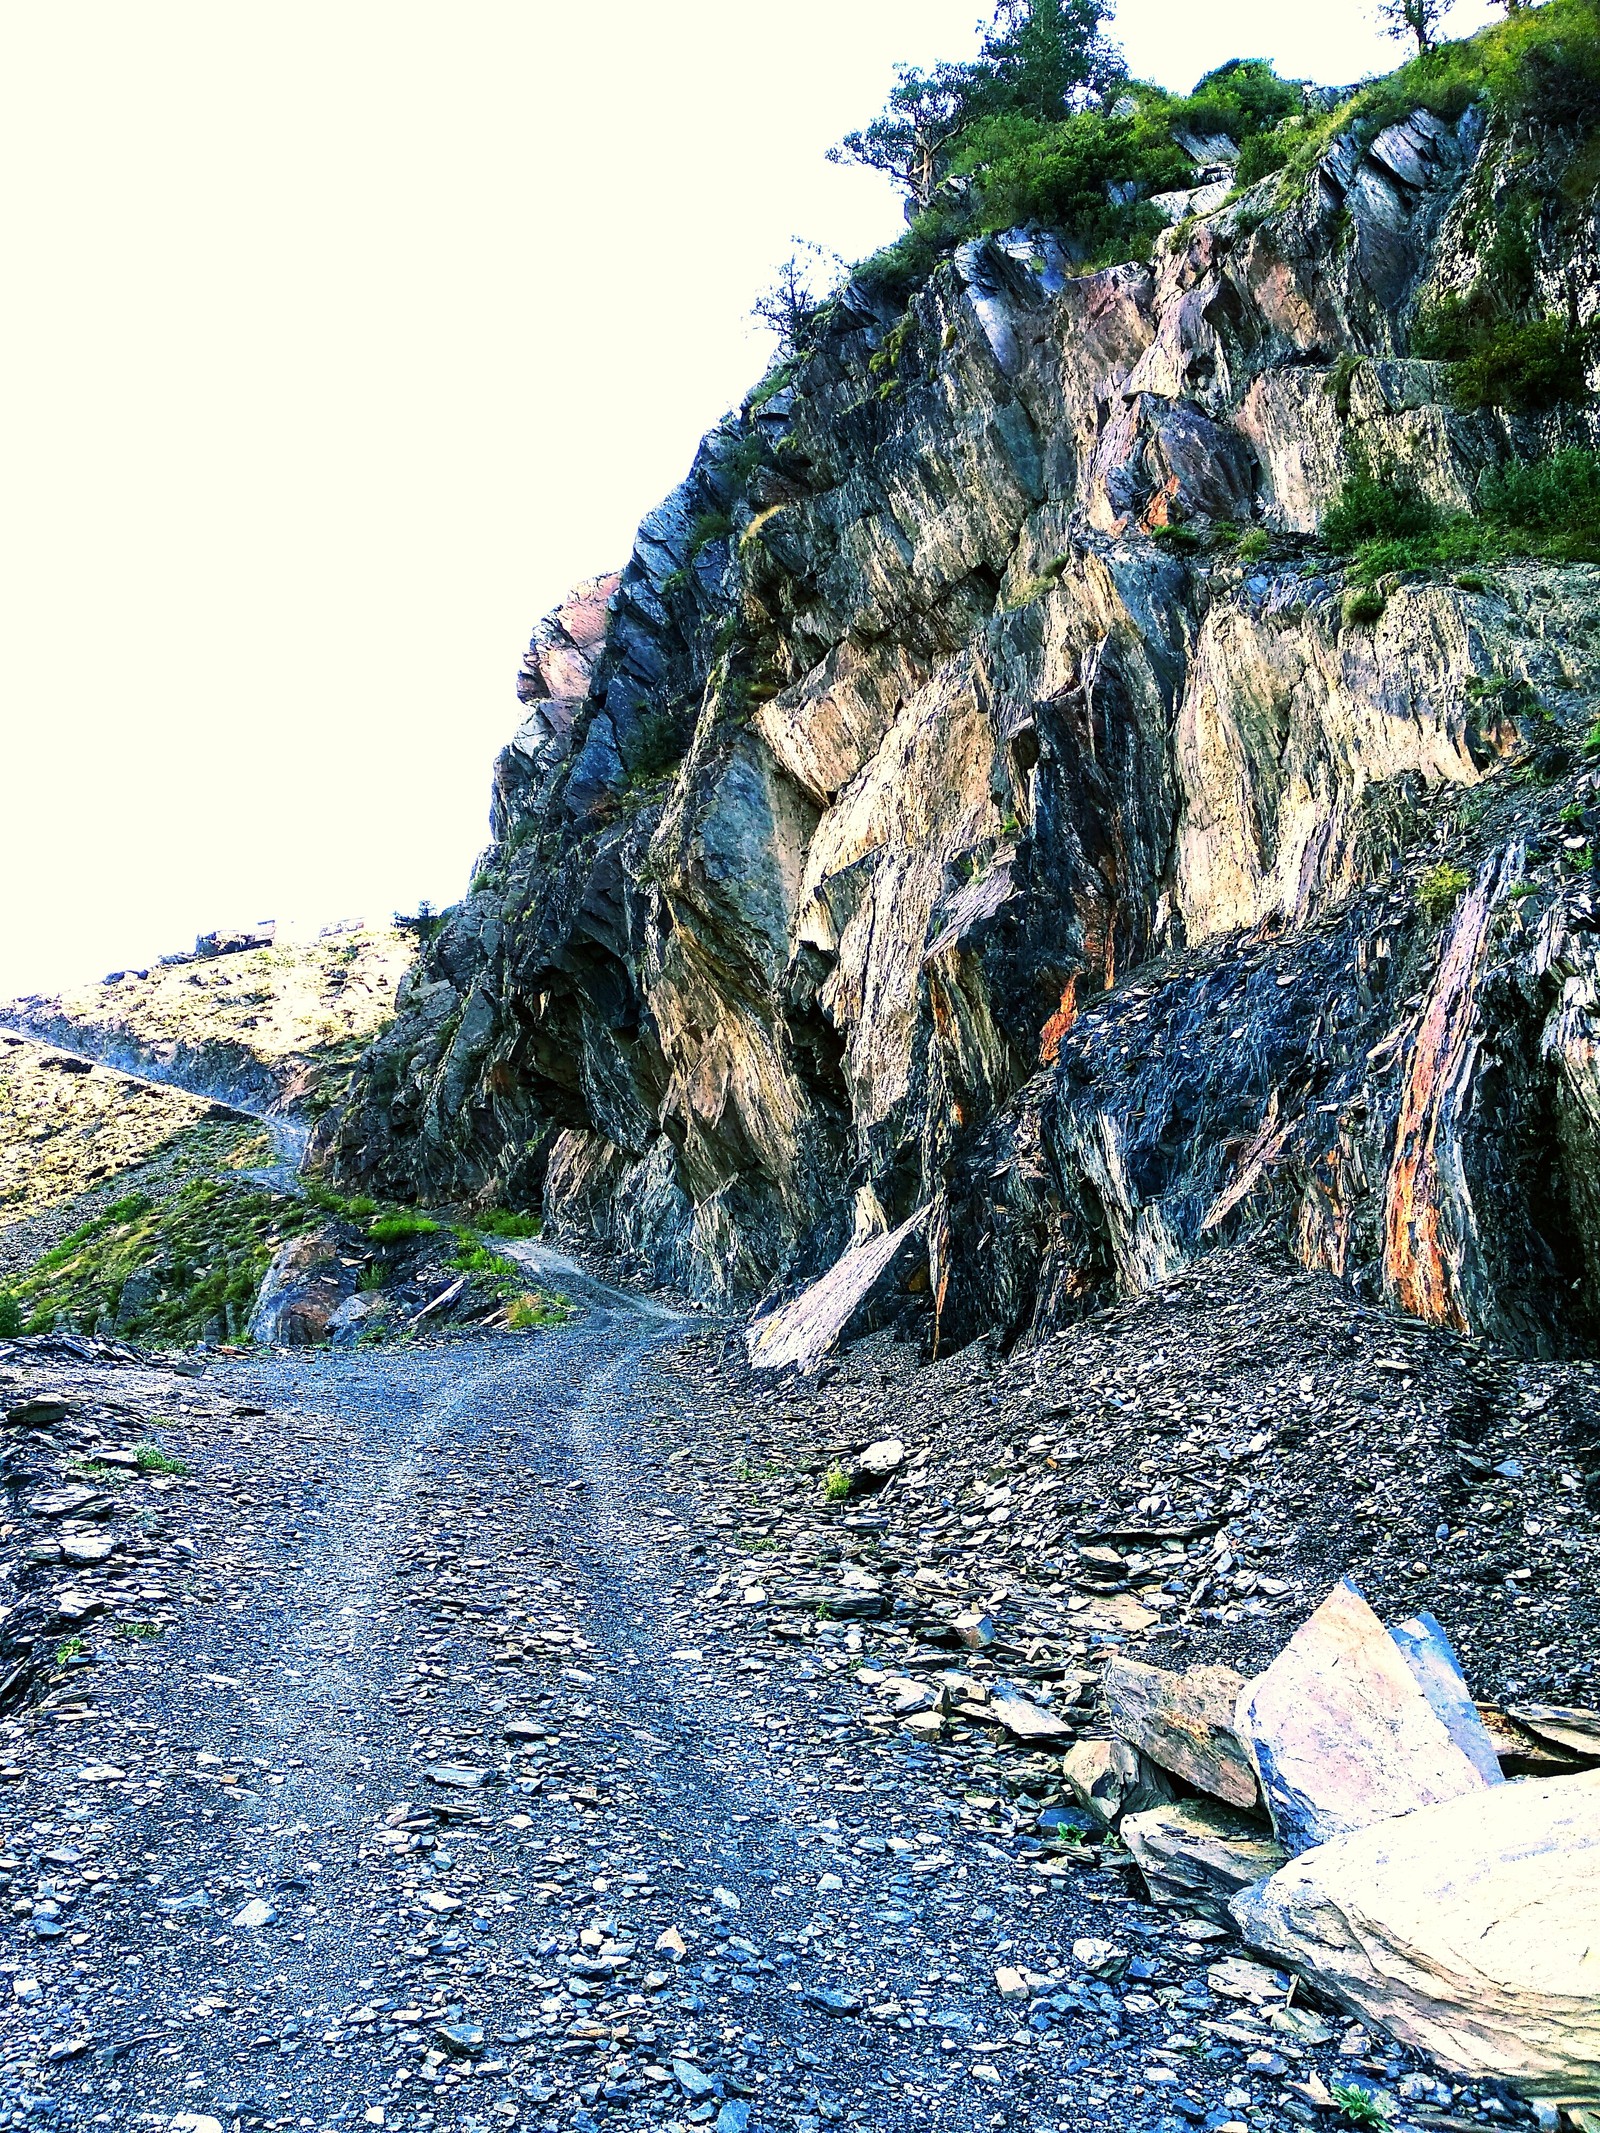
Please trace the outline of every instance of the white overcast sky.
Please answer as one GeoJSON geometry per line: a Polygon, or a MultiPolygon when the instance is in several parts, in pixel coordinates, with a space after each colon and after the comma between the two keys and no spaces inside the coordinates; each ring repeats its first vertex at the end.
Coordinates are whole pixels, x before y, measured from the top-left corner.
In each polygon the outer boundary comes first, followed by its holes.
{"type": "MultiPolygon", "coordinates": [[[[894,60],[970,54],[978,0],[621,0],[579,8],[539,0],[76,1],[11,7],[0,24],[0,182],[4,182],[0,602],[0,997],[146,960],[218,922],[273,915],[322,920],[454,897],[484,839],[489,761],[516,721],[513,674],[531,624],[573,581],[623,560],[636,519],[682,475],[699,434],[762,372],[768,352],[747,307],[796,232],[858,257],[901,226],[885,183],[825,163],[827,145],[878,108],[894,60]]],[[[1268,0],[1123,0],[1115,27],[1135,71],[1179,90],[1229,56],[1268,54],[1287,72],[1341,83],[1395,63],[1363,0],[1293,8],[1268,0]]],[[[1477,27],[1483,0],[1460,0],[1451,28],[1477,27]]]]}

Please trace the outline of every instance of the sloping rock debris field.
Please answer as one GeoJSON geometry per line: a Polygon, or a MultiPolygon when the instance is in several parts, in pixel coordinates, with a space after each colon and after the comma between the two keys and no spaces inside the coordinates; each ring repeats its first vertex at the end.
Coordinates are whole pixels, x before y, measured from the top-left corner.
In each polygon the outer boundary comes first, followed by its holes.
{"type": "Polygon", "coordinates": [[[1431,1605],[1447,1622],[1480,1697],[1577,1702],[1593,1638],[1592,1524],[1570,1411],[1589,1383],[1582,1365],[1494,1365],[1448,1334],[1394,1326],[1370,1363],[1343,1349],[1363,1308],[1327,1280],[1226,1259],[1025,1359],[971,1350],[925,1369],[880,1338],[809,1390],[748,1377],[733,1331],[572,1279],[586,1316],[541,1334],[166,1366],[110,1343],[46,1337],[0,1345],[10,1519],[4,1542],[26,1694],[0,1723],[0,1864],[10,1900],[0,1981],[0,2123],[56,2126],[554,2128],[713,2126],[720,2133],[819,2133],[823,2125],[1172,2129],[1287,2128],[1372,2109],[1410,2127],[1532,2122],[1511,2092],[1448,2080],[1246,1950],[1200,1905],[1153,1904],[1128,1849],[1074,1794],[1065,1767],[1105,1730],[1099,1681],[1107,1658],[1259,1669],[1352,1560],[1375,1604],[1431,1605]],[[1436,1485],[1459,1516],[1508,1526],[1506,1575],[1492,1588],[1458,1582],[1447,1543],[1411,1540],[1436,1485]],[[1327,1474],[1393,1456],[1393,1531],[1340,1525],[1327,1474]],[[1316,1402],[1363,1416],[1359,1437],[1293,1431],[1316,1402]],[[1473,1466],[1434,1478],[1473,1387],[1473,1466]],[[1268,1402],[1278,1344],[1293,1327],[1297,1383],[1268,1402]],[[1161,1443],[1169,1407],[1187,1410],[1180,1447],[1161,1443]]]}

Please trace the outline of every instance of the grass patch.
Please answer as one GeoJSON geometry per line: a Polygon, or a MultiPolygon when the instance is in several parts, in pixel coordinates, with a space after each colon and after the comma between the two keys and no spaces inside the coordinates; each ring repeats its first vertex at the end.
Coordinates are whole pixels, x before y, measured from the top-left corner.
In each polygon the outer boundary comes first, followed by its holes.
{"type": "Polygon", "coordinates": [[[135,1641],[155,1641],[165,1634],[163,1625],[151,1622],[129,1620],[112,1622],[111,1633],[120,1638],[135,1641]]]}
{"type": "Polygon", "coordinates": [[[16,1338],[23,1333],[26,1317],[21,1300],[9,1290],[0,1292],[0,1339],[16,1338]]]}
{"type": "Polygon", "coordinates": [[[82,1479],[103,1487],[107,1486],[116,1487],[125,1486],[131,1477],[123,1469],[106,1467],[91,1460],[70,1462],[69,1470],[82,1479]]]}
{"type": "Polygon", "coordinates": [[[442,1226],[437,1220],[413,1211],[401,1210],[377,1217],[368,1226],[368,1236],[376,1243],[392,1243],[439,1232],[442,1226]]]}
{"type": "Polygon", "coordinates": [[[1418,902],[1430,921],[1438,924],[1451,913],[1470,885],[1470,875],[1458,865],[1446,862],[1431,867],[1422,875],[1417,888],[1418,902]]]}
{"type": "Polygon", "coordinates": [[[10,1291],[28,1332],[47,1332],[60,1323],[90,1332],[104,1321],[124,1337],[157,1345],[181,1345],[219,1330],[230,1339],[242,1336],[273,1253],[284,1238],[316,1223],[316,1206],[228,1178],[200,1178],[157,1205],[136,1194],[115,1202],[13,1279],[10,1291]]]}
{"type": "Polygon", "coordinates": [[[191,1471],[187,1461],[170,1456],[153,1443],[145,1442],[135,1447],[135,1454],[141,1471],[177,1476],[187,1476],[191,1471]]]}
{"type": "Polygon", "coordinates": [[[838,1501],[850,1496],[852,1484],[850,1474],[842,1467],[834,1466],[827,1473],[824,1480],[824,1496],[827,1501],[838,1501]]]}
{"type": "Polygon", "coordinates": [[[571,1310],[564,1299],[535,1291],[521,1293],[511,1299],[507,1312],[507,1326],[514,1331],[532,1330],[545,1326],[564,1323],[571,1310]]]}
{"type": "Polygon", "coordinates": [[[542,1234],[543,1225],[541,1217],[533,1214],[499,1209],[489,1211],[475,1218],[475,1227],[484,1234],[515,1239],[536,1238],[542,1234]]]}

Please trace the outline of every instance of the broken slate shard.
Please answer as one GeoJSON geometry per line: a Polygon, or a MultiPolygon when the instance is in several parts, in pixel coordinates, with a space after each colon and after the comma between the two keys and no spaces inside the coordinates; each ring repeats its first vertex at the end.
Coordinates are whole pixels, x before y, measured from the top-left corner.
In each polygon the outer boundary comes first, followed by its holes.
{"type": "Polygon", "coordinates": [[[1343,1580],[1239,1699],[1234,1728],[1253,1758],[1275,1830],[1291,1855],[1380,1821],[1485,1788],[1486,1778],[1437,1716],[1398,1647],[1352,1583],[1343,1580]]]}
{"type": "Polygon", "coordinates": [[[1425,1610],[1392,1628],[1391,1634],[1427,1701],[1453,1741],[1466,1754],[1488,1784],[1502,1783],[1502,1773],[1495,1746],[1474,1702],[1447,1635],[1434,1616],[1425,1610]]]}
{"type": "Polygon", "coordinates": [[[1114,1733],[1136,1745],[1148,1757],[1204,1793],[1244,1810],[1256,1806],[1259,1796],[1254,1768],[1233,1730],[1234,1712],[1247,1684],[1232,1668],[1205,1665],[1178,1674],[1115,1654],[1107,1664],[1102,1687],[1107,1714],[1114,1733]]]}
{"type": "Polygon", "coordinates": [[[1600,1783],[1599,1771],[1552,1779],[1527,1779],[1485,1788],[1325,1843],[1232,1900],[1232,1913],[1248,1944],[1308,1972],[1362,2016],[1459,2077],[1502,2079],[1543,2100],[1581,2105],[1600,2101],[1600,1783]]]}
{"type": "Polygon", "coordinates": [[[1173,1790],[1162,1772],[1128,1742],[1119,1738],[1090,1738],[1077,1741],[1063,1757],[1063,1777],[1072,1799],[1103,1826],[1115,1828],[1125,1814],[1143,1812],[1171,1801],[1173,1790]]]}
{"type": "Polygon", "coordinates": [[[1232,1928],[1228,1900],[1244,1888],[1274,1873],[1287,1860],[1284,1848],[1267,1829],[1223,1803],[1210,1800],[1182,1800],[1123,1817],[1120,1834],[1142,1873],[1154,1902],[1159,1905],[1179,1905],[1232,1928]]]}

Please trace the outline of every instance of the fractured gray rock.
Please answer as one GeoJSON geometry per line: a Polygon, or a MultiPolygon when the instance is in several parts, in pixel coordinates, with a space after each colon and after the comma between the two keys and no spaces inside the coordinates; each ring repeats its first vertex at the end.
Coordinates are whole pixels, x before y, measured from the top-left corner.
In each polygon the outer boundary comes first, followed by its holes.
{"type": "Polygon", "coordinates": [[[1118,1655],[1107,1663],[1103,1686],[1107,1715],[1115,1731],[1161,1765],[1205,1793],[1243,1809],[1254,1807],[1260,1797],[1254,1768],[1234,1731],[1234,1712],[1248,1684],[1231,1667],[1197,1667],[1178,1674],[1118,1655]]]}
{"type": "Polygon", "coordinates": [[[1180,1905],[1233,1928],[1228,1900],[1239,1891],[1272,1874],[1287,1861],[1285,1849],[1266,1828],[1217,1801],[1186,1799],[1125,1816],[1120,1827],[1122,1836],[1146,1880],[1153,1901],[1161,1905],[1180,1905]]]}

